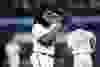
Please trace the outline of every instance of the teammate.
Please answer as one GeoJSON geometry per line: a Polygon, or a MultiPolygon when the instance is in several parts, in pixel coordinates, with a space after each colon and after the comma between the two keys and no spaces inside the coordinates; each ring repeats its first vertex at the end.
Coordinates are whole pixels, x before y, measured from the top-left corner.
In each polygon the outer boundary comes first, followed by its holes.
{"type": "Polygon", "coordinates": [[[93,61],[92,63],[91,55],[89,55],[93,52],[93,48],[92,50],[91,45],[89,41],[92,37],[93,38],[95,39],[95,37],[92,32],[86,31],[82,29],[78,29],[76,30],[71,32],[67,35],[68,36],[64,38],[66,39],[68,43],[68,47],[73,49],[72,53],[74,56],[74,67],[85,67],[83,66],[88,67],[92,67],[93,61]]]}

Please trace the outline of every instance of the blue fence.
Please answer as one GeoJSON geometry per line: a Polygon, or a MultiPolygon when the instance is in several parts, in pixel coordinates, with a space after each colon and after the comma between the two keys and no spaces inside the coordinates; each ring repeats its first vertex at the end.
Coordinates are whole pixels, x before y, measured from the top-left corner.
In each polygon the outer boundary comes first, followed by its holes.
{"type": "Polygon", "coordinates": [[[26,17],[0,17],[0,32],[31,32],[32,30],[32,17],[30,16],[26,17]]]}

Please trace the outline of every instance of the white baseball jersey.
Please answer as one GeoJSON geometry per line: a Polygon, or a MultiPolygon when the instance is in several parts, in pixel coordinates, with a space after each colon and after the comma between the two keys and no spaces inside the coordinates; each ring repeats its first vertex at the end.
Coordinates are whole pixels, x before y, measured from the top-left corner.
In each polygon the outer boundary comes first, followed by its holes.
{"type": "Polygon", "coordinates": [[[41,45],[37,42],[37,39],[45,34],[46,34],[52,30],[56,27],[56,24],[52,24],[50,28],[49,29],[45,29],[41,24],[34,24],[34,26],[32,30],[33,37],[34,47],[34,51],[40,51],[46,53],[51,52],[49,53],[54,53],[50,51],[52,50],[51,49],[55,49],[52,47],[51,46],[50,50],[41,45]]]}
{"type": "Polygon", "coordinates": [[[49,48],[48,49],[43,46],[39,43],[38,44],[37,39],[45,34],[46,34],[55,28],[57,26],[55,24],[50,26],[52,27],[48,29],[45,29],[44,26],[43,28],[41,24],[35,24],[32,30],[33,35],[34,37],[33,38],[34,46],[34,50],[33,48],[34,52],[35,53],[33,53],[31,58],[32,60],[31,61],[33,65],[33,66],[38,67],[39,67],[39,61],[41,66],[42,67],[53,67],[53,65],[54,59],[48,56],[48,53],[49,54],[53,55],[54,53],[54,46],[52,46],[49,48]],[[40,53],[46,53],[47,55],[43,55],[40,53]],[[37,58],[37,56],[38,56],[38,57],[37,58]],[[33,61],[34,60],[36,61],[33,61]]]}
{"type": "Polygon", "coordinates": [[[92,61],[90,54],[91,50],[92,52],[91,46],[89,42],[90,38],[94,38],[94,35],[90,32],[83,30],[77,29],[79,30],[72,31],[72,32],[68,34],[68,46],[71,47],[72,47],[73,51],[72,50],[72,54],[74,54],[74,63],[73,67],[92,67],[93,62],[92,61]],[[78,55],[78,53],[79,53],[79,54],[78,55]]]}
{"type": "Polygon", "coordinates": [[[45,34],[46,34],[52,30],[56,27],[56,24],[52,24],[50,28],[48,29],[44,28],[41,24],[34,24],[33,28],[32,29],[32,33],[34,37],[34,38],[38,38],[45,34]]]}
{"type": "Polygon", "coordinates": [[[92,32],[90,32],[83,30],[78,29],[78,30],[73,31],[67,35],[68,42],[68,46],[72,47],[74,49],[89,49],[91,47],[89,42],[90,38],[93,38],[94,36],[92,32]]]}

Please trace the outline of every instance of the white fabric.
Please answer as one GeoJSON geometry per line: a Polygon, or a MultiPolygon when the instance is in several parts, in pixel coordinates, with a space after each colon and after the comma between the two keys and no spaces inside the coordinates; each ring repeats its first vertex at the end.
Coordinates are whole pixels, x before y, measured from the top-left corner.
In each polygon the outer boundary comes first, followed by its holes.
{"type": "Polygon", "coordinates": [[[37,41],[34,37],[32,41],[34,42],[34,46],[33,50],[34,52],[31,57],[31,62],[33,65],[33,67],[49,67],[53,67],[54,59],[54,58],[49,57],[48,54],[54,55],[54,46],[49,47],[48,49],[43,46],[39,43],[37,41]],[[42,55],[41,53],[46,53],[46,55],[42,55]],[[39,61],[41,65],[42,66],[39,66],[39,61]]]}
{"type": "Polygon", "coordinates": [[[34,24],[33,28],[32,29],[32,33],[35,38],[38,38],[45,34],[46,34],[52,30],[56,27],[56,24],[52,24],[50,28],[48,29],[44,28],[41,24],[34,24]]]}
{"type": "Polygon", "coordinates": [[[15,56],[16,54],[20,49],[20,48],[16,42],[11,42],[13,43],[8,43],[5,49],[8,55],[11,56],[15,56]]]}
{"type": "Polygon", "coordinates": [[[94,37],[93,33],[86,31],[78,29],[79,30],[72,31],[71,33],[67,33],[69,34],[65,37],[68,43],[68,46],[73,49],[72,53],[74,56],[74,63],[73,67],[92,67],[92,66],[93,62],[92,64],[92,59],[90,55],[90,53],[94,52],[93,51],[89,42],[90,37],[91,38],[94,38],[95,36],[94,37]]]}
{"type": "Polygon", "coordinates": [[[54,59],[54,58],[49,57],[48,54],[54,55],[54,50],[55,50],[54,46],[52,46],[48,48],[46,48],[39,43],[38,44],[37,39],[45,34],[46,34],[52,30],[56,27],[56,24],[52,24],[50,28],[49,29],[45,29],[44,26],[43,28],[41,24],[34,24],[34,28],[33,26],[32,31],[33,36],[34,36],[32,40],[34,43],[34,49],[33,47],[34,52],[31,57],[31,62],[33,65],[33,67],[40,67],[39,64],[40,61],[41,67],[53,67],[54,59]],[[46,53],[46,55],[42,55],[41,53],[46,53]]]}
{"type": "Polygon", "coordinates": [[[33,53],[31,57],[31,62],[33,65],[33,67],[49,67],[53,67],[54,61],[54,59],[46,55],[43,55],[39,53],[33,53]],[[42,66],[40,66],[40,65],[41,65],[42,66]]]}
{"type": "Polygon", "coordinates": [[[41,65],[43,66],[41,67],[53,67],[54,59],[46,55],[40,55],[39,57],[41,65]]]}
{"type": "Polygon", "coordinates": [[[11,66],[9,67],[19,67],[20,61],[19,60],[19,56],[17,55],[15,56],[10,56],[9,58],[9,62],[11,66]]]}
{"type": "Polygon", "coordinates": [[[46,29],[44,28],[39,24],[35,24],[33,30],[32,28],[32,32],[34,36],[32,40],[34,44],[34,48],[32,49],[36,52],[39,52],[49,54],[54,55],[54,50],[55,50],[54,46],[52,46],[48,48],[46,48],[39,43],[37,41],[38,38],[43,35],[46,34],[55,28],[56,25],[54,24],[52,24],[50,29],[46,29]]]}
{"type": "Polygon", "coordinates": [[[54,49],[55,51],[55,47],[53,46],[51,46],[47,48],[43,46],[35,40],[33,40],[34,44],[34,46],[33,51],[38,52],[44,53],[48,54],[53,55],[55,54],[54,49]]]}
{"type": "Polygon", "coordinates": [[[33,67],[40,67],[39,64],[38,53],[33,53],[30,60],[31,60],[31,64],[33,64],[33,67]]]}
{"type": "Polygon", "coordinates": [[[80,54],[78,55],[74,55],[74,63],[73,67],[93,67],[92,63],[93,65],[93,63],[91,59],[91,56],[88,54],[80,54]]]}
{"type": "Polygon", "coordinates": [[[82,49],[80,48],[84,49],[83,48],[85,49],[89,49],[90,47],[89,39],[95,36],[90,32],[84,31],[78,31],[80,30],[76,31],[78,30],[74,31],[68,34],[66,40],[67,38],[68,44],[68,46],[72,47],[74,49],[82,49]]]}
{"type": "Polygon", "coordinates": [[[15,42],[11,42],[13,43],[8,43],[6,47],[6,51],[8,56],[10,56],[8,58],[8,62],[10,65],[10,67],[18,67],[18,66],[20,63],[19,59],[18,52],[20,49],[17,43],[15,42]]]}

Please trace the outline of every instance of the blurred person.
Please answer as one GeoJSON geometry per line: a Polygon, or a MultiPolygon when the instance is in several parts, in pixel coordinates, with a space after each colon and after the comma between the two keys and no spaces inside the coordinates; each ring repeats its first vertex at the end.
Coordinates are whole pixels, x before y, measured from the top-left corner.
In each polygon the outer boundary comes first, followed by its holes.
{"type": "Polygon", "coordinates": [[[12,40],[14,33],[15,32],[1,32],[0,35],[0,61],[1,65],[0,66],[6,66],[6,63],[9,67],[8,60],[8,56],[6,52],[6,48],[8,43],[11,41],[12,41],[12,40]]]}
{"type": "MultiPolygon", "coordinates": [[[[11,67],[16,66],[16,67],[19,67],[19,65],[18,64],[20,64],[22,60],[24,60],[27,59],[27,61],[30,63],[29,61],[30,60],[30,58],[25,57],[26,55],[25,55],[27,53],[28,50],[30,51],[28,53],[30,53],[31,50],[30,50],[29,46],[32,46],[31,48],[33,48],[33,44],[30,45],[29,43],[32,43],[32,37],[31,37],[31,33],[28,33],[26,32],[26,33],[19,33],[18,32],[14,34],[13,38],[12,38],[12,41],[11,41],[7,44],[6,50],[7,54],[9,57],[8,58],[9,58],[9,60],[8,59],[9,63],[10,63],[11,67]],[[20,56],[19,55],[20,55],[20,53],[23,55],[23,57],[25,57],[25,58],[23,58],[23,59],[22,58],[20,59],[20,56]],[[28,43],[28,44],[25,45],[25,44],[22,44],[22,43],[28,43]],[[22,51],[22,48],[24,48],[24,51],[22,51]],[[14,61],[15,63],[13,63],[14,61]],[[26,50],[26,49],[28,49],[26,50]],[[26,47],[27,46],[27,47],[26,47]],[[21,60],[22,59],[22,60],[21,60]]],[[[29,55],[27,54],[27,55],[29,55]]],[[[29,56],[28,56],[29,57],[29,56]]]]}
{"type": "Polygon", "coordinates": [[[91,43],[90,45],[89,41],[91,38],[95,38],[95,37],[92,33],[81,29],[76,29],[78,30],[73,31],[67,35],[68,37],[65,36],[65,39],[67,39],[69,49],[71,47],[73,49],[72,53],[74,56],[74,65],[72,66],[76,67],[80,66],[81,67],[82,64],[82,67],[84,67],[85,64],[86,66],[87,67],[89,66],[90,67],[94,66],[93,65],[92,59],[90,54],[94,51],[93,50],[91,47],[91,43]],[[77,39],[76,37],[77,35],[77,39]]]}

